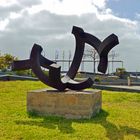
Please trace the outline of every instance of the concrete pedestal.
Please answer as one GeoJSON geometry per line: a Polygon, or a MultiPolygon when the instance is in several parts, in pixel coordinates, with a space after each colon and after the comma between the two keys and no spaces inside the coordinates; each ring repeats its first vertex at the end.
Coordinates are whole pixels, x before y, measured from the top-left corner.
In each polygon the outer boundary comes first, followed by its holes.
{"type": "Polygon", "coordinates": [[[82,118],[90,118],[95,115],[100,111],[102,103],[102,94],[100,90],[93,90],[75,91],[69,90],[64,92],[60,92],[56,90],[52,90],[42,89],[44,90],[39,90],[31,91],[27,93],[27,110],[28,112],[32,112],[37,114],[40,116],[46,116],[50,115],[61,116],[67,118],[77,119],[82,118]]]}

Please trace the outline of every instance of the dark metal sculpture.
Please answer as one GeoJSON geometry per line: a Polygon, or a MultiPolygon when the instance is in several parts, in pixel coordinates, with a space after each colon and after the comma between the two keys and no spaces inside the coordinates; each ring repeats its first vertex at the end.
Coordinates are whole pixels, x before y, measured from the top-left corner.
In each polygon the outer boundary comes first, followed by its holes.
{"type": "Polygon", "coordinates": [[[50,60],[46,58],[41,55],[42,49],[42,47],[36,44],[35,43],[31,51],[30,58],[30,59],[18,61],[14,61],[12,65],[12,69],[15,70],[22,70],[31,69],[34,73],[39,79],[41,81],[47,85],[48,85],[59,90],[59,91],[63,91],[67,88],[74,90],[81,90],[92,86],[93,82],[94,81],[90,78],[86,79],[85,81],[79,82],[75,81],[74,79],[81,63],[84,51],[85,46],[85,42],[86,43],[90,45],[94,48],[95,48],[98,53],[100,57],[100,61],[98,67],[98,71],[105,73],[107,69],[108,59],[108,54],[111,49],[116,45],[119,43],[118,38],[115,34],[112,34],[106,38],[101,42],[99,39],[92,35],[88,33],[84,32],[85,31],[81,28],[74,26],[73,25],[72,33],[74,34],[76,42],[76,47],[74,57],[71,65],[70,68],[65,76],[61,78],[61,67],[56,64],[55,62],[50,60]],[[41,66],[45,68],[49,69],[49,76],[45,75],[42,70],[41,66]]]}

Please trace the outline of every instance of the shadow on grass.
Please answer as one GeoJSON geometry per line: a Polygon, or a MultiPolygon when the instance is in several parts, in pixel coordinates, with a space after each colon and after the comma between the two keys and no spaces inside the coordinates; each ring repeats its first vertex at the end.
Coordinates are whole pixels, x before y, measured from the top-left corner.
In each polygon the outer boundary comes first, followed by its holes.
{"type": "Polygon", "coordinates": [[[58,127],[58,131],[59,129],[61,133],[73,133],[75,131],[72,127],[72,122],[73,122],[72,120],[68,120],[61,117],[53,116],[44,117],[32,116],[32,119],[34,120],[27,121],[29,120],[25,121],[16,121],[16,124],[23,125],[37,126],[46,128],[51,129],[57,129],[58,127]],[[37,120],[40,119],[42,120],[37,120]]]}
{"type": "Polygon", "coordinates": [[[124,140],[124,136],[127,135],[133,135],[140,139],[140,130],[126,126],[116,126],[116,125],[112,123],[107,120],[107,116],[110,114],[104,110],[100,110],[102,111],[95,117],[94,117],[90,119],[80,119],[78,120],[66,119],[59,117],[42,117],[32,116],[30,117],[35,118],[35,120],[27,121],[16,121],[16,124],[20,125],[24,125],[37,126],[44,127],[50,129],[56,129],[58,127],[59,131],[63,133],[74,133],[76,131],[72,126],[72,124],[73,122],[82,124],[87,123],[98,124],[105,128],[106,132],[106,137],[111,140],[124,140]],[[43,119],[42,121],[38,121],[37,118],[41,118],[43,119]]]}
{"type": "Polygon", "coordinates": [[[133,135],[140,139],[140,130],[126,126],[117,126],[111,122],[110,123],[107,119],[107,116],[110,114],[104,110],[102,110],[100,114],[98,114],[95,118],[91,118],[93,119],[88,122],[90,123],[99,124],[105,128],[106,132],[106,137],[111,140],[124,140],[124,136],[127,135],[133,135]]]}

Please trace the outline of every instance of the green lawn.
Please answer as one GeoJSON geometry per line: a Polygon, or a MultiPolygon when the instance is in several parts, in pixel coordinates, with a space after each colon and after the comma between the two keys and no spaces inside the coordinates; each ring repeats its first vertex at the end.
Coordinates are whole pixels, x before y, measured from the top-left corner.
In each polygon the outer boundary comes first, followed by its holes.
{"type": "Polygon", "coordinates": [[[43,117],[45,118],[37,117],[29,117],[26,111],[26,92],[29,90],[44,88],[47,87],[40,82],[22,81],[12,82],[0,82],[0,140],[139,140],[140,138],[140,94],[136,93],[117,92],[103,91],[103,104],[101,113],[89,120],[88,119],[80,120],[69,120],[58,117],[43,117]]]}

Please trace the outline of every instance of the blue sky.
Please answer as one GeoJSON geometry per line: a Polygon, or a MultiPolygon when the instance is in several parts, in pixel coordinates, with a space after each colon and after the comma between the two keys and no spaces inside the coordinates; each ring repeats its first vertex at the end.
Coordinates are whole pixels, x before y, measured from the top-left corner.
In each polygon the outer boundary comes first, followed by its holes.
{"type": "MultiPolygon", "coordinates": [[[[58,51],[60,60],[63,56],[63,52],[65,52],[65,59],[67,59],[70,50],[74,55],[75,43],[74,37],[71,33],[72,27],[73,25],[81,27],[87,32],[91,33],[97,37],[101,40],[105,39],[108,36],[113,33],[117,35],[120,43],[112,50],[119,54],[115,59],[124,61],[124,67],[129,71],[140,71],[140,6],[140,0],[0,0],[0,49],[1,53],[9,53],[16,56],[20,59],[24,59],[28,58],[31,49],[34,43],[40,44],[43,48],[46,57],[50,59],[54,59],[56,49],[58,51]]],[[[93,69],[91,64],[86,64],[86,70],[92,71],[93,69]]],[[[120,67],[120,64],[115,64],[115,67],[120,67]]]]}
{"type": "Polygon", "coordinates": [[[111,10],[112,8],[113,13],[114,13],[118,16],[124,18],[128,18],[133,20],[137,19],[137,14],[140,13],[140,0],[108,0],[107,3],[107,8],[108,6],[111,10]]]}

